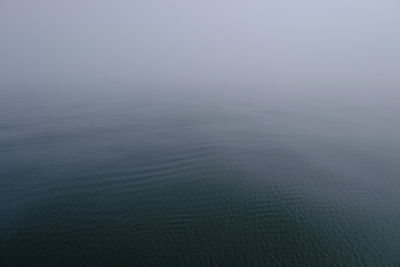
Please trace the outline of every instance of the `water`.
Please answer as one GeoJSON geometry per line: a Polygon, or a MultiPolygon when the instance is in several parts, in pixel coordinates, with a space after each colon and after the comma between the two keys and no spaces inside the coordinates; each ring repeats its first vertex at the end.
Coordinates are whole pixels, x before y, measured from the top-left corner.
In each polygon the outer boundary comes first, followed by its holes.
{"type": "Polygon", "coordinates": [[[0,102],[0,266],[400,266],[400,117],[399,98],[391,91],[383,95],[366,93],[326,93],[261,89],[249,91],[245,88],[216,90],[179,90],[129,87],[122,89],[59,90],[3,91],[0,102]]]}

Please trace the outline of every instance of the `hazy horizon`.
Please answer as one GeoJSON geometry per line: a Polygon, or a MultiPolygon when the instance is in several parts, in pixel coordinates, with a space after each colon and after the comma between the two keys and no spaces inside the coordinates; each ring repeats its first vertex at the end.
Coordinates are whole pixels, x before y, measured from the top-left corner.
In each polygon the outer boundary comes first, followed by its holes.
{"type": "Polygon", "coordinates": [[[396,89],[400,86],[400,54],[397,49],[400,45],[400,4],[395,1],[312,1],[198,1],[49,1],[41,0],[35,1],[7,0],[0,3],[0,80],[2,85],[69,84],[75,85],[130,84],[221,84],[262,86],[275,85],[286,87],[299,87],[306,92],[308,87],[317,87],[321,90],[332,90],[362,88],[377,90],[381,87],[396,89]]]}

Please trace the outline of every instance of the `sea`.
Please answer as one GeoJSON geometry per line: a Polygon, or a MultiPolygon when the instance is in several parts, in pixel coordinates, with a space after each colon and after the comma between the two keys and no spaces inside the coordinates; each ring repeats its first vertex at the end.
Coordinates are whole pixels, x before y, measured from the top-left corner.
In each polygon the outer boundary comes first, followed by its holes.
{"type": "Polygon", "coordinates": [[[312,88],[282,88],[277,85],[199,84],[156,84],[58,85],[10,87],[0,91],[0,266],[283,266],[394,266],[400,266],[400,94],[395,90],[312,88]]]}

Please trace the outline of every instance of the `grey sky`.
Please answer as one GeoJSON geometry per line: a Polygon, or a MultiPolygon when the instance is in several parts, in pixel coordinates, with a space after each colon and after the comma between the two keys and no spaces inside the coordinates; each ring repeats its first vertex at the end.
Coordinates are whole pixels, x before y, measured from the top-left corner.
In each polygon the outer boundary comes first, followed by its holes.
{"type": "Polygon", "coordinates": [[[1,0],[0,5],[0,74],[1,84],[24,82],[65,81],[100,82],[109,80],[130,82],[143,81],[227,81],[245,83],[291,83],[318,84],[353,83],[371,85],[400,86],[400,3],[393,0],[303,0],[264,1],[248,0],[204,0],[200,1],[180,0],[108,0],[1,0]]]}

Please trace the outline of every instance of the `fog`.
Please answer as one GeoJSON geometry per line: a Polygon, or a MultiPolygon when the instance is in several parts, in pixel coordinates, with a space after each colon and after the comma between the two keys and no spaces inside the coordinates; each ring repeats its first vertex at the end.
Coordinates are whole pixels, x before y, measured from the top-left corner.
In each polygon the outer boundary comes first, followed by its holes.
{"type": "Polygon", "coordinates": [[[367,1],[363,0],[287,1],[226,0],[212,1],[157,0],[135,1],[72,0],[68,1],[42,0],[2,0],[0,4],[0,78],[2,87],[52,84],[65,85],[138,84],[168,85],[225,84],[243,86],[279,86],[301,91],[310,88],[329,91],[341,89],[375,90],[395,90],[400,84],[400,4],[396,1],[383,0],[367,1]]]}

